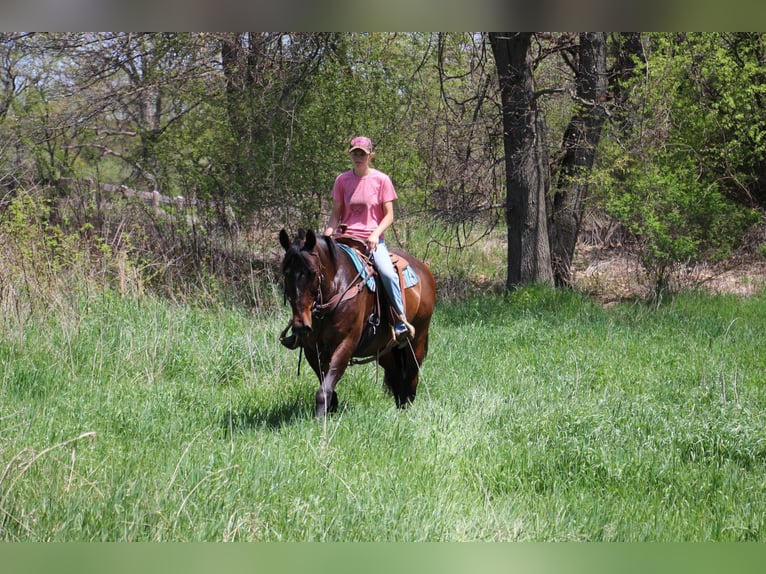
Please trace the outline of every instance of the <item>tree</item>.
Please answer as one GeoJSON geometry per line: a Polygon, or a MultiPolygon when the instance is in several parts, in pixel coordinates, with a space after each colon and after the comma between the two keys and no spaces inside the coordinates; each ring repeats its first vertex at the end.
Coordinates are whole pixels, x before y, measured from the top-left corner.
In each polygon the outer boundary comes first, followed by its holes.
{"type": "Polygon", "coordinates": [[[68,91],[72,102],[60,113],[60,122],[73,128],[70,147],[87,150],[90,158],[111,159],[119,168],[126,184],[170,190],[170,163],[166,161],[167,134],[201,103],[202,93],[197,88],[199,80],[210,72],[211,58],[202,36],[185,33],[120,33],[101,33],[51,34],[49,52],[60,53],[62,75],[54,79],[61,89],[68,91]]]}
{"type": "Polygon", "coordinates": [[[226,150],[231,170],[232,198],[246,214],[251,215],[273,205],[283,204],[287,198],[281,176],[284,158],[291,156],[291,144],[294,120],[302,105],[310,96],[310,78],[320,65],[332,41],[332,36],[314,33],[282,33],[250,32],[246,33],[225,33],[220,35],[221,62],[225,86],[225,106],[231,138],[226,150]]]}
{"type": "Polygon", "coordinates": [[[589,177],[595,158],[606,114],[607,82],[605,33],[581,33],[577,35],[558,35],[547,40],[549,46],[541,57],[558,53],[570,69],[574,79],[571,116],[564,133],[556,162],[556,178],[552,190],[550,167],[553,162],[547,144],[546,127],[538,102],[545,94],[563,91],[562,86],[538,91],[535,80],[535,63],[531,53],[531,43],[536,35],[529,33],[494,33],[489,35],[493,50],[501,89],[507,186],[508,260],[507,289],[521,283],[538,282],[571,285],[571,266],[588,192],[589,177]]]}
{"type": "Polygon", "coordinates": [[[18,56],[18,43],[22,34],[15,32],[0,32],[0,123],[6,116],[9,108],[16,92],[16,78],[17,74],[16,67],[18,56]]]}
{"type": "Polygon", "coordinates": [[[606,47],[606,34],[601,32],[579,34],[579,41],[575,47],[562,53],[574,73],[575,81],[574,107],[571,119],[563,136],[560,162],[558,166],[558,177],[549,206],[550,214],[550,235],[551,257],[556,284],[569,286],[572,282],[571,265],[578,237],[588,190],[590,173],[593,166],[606,114],[605,109],[607,96],[606,47]]]}
{"type": "Polygon", "coordinates": [[[489,34],[497,69],[501,95],[507,190],[506,203],[506,219],[508,227],[508,269],[506,286],[509,290],[519,285],[533,282],[553,284],[545,204],[549,178],[548,153],[544,144],[545,129],[542,117],[538,109],[531,55],[529,50],[532,37],[532,33],[516,33],[506,32],[489,34]]]}

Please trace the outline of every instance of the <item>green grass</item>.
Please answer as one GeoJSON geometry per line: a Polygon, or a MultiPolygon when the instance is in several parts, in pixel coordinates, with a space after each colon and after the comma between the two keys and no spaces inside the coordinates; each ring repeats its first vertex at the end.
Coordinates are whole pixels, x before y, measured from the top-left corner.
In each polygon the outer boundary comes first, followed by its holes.
{"type": "Polygon", "coordinates": [[[733,541],[766,539],[766,356],[762,348],[766,316],[766,295],[746,299],[685,293],[656,306],[625,304],[605,309],[575,293],[530,287],[508,296],[479,296],[438,306],[432,327],[431,349],[415,405],[398,412],[373,364],[351,367],[339,385],[340,412],[323,423],[313,420],[314,375],[304,361],[298,377],[298,353],[286,351],[276,341],[287,314],[255,316],[244,311],[197,309],[150,298],[134,301],[107,296],[6,328],[0,338],[0,538],[5,541],[185,541],[296,540],[335,541],[506,540],[733,541]]]}

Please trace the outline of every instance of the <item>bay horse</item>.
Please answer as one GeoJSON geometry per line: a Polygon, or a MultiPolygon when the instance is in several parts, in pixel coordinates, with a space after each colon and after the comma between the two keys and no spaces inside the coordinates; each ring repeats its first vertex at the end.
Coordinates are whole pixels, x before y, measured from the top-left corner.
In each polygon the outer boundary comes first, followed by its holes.
{"type": "Polygon", "coordinates": [[[414,337],[401,346],[394,340],[388,300],[380,282],[374,292],[365,285],[367,278],[358,270],[349,254],[332,237],[318,236],[312,231],[301,231],[292,242],[283,228],[278,237],[285,252],[281,267],[285,293],[292,312],[291,327],[306,358],[319,380],[320,386],[316,393],[316,415],[320,418],[338,409],[336,385],[353,359],[376,360],[384,371],[384,383],[393,395],[397,406],[403,408],[415,399],[421,365],[427,354],[430,321],[434,309],[436,290],[434,277],[424,262],[407,253],[391,249],[392,254],[404,260],[416,276],[418,282],[403,290],[407,319],[415,329],[414,337]]]}

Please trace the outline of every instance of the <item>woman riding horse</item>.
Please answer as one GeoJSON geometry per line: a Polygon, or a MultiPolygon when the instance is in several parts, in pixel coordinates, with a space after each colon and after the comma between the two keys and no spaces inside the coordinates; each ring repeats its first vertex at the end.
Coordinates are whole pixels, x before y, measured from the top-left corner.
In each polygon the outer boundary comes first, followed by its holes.
{"type": "Polygon", "coordinates": [[[285,294],[292,309],[291,327],[295,338],[294,344],[301,347],[320,382],[316,395],[316,414],[321,417],[337,408],[336,385],[353,358],[375,359],[384,370],[384,383],[391,391],[398,406],[404,407],[415,399],[421,364],[427,355],[429,327],[435,301],[436,289],[434,278],[425,263],[407,253],[395,252],[402,268],[406,266],[416,282],[404,290],[403,300],[415,333],[403,346],[395,340],[390,315],[381,311],[386,300],[380,301],[380,288],[373,292],[367,285],[367,274],[359,271],[351,258],[332,237],[318,236],[311,231],[300,234],[292,243],[283,229],[280,233],[280,242],[285,251],[282,267],[285,294]]]}
{"type": "Polygon", "coordinates": [[[281,340],[289,349],[301,345],[320,382],[316,400],[318,415],[323,415],[337,406],[336,384],[352,357],[376,357],[386,373],[386,383],[393,392],[398,405],[402,406],[414,400],[419,368],[427,350],[428,330],[435,297],[435,282],[426,265],[410,256],[403,256],[419,280],[420,287],[405,297],[383,235],[394,221],[393,202],[398,198],[390,177],[369,165],[375,154],[369,137],[354,137],[347,150],[354,168],[337,175],[332,191],[333,209],[321,242],[311,231],[291,245],[285,230],[280,235],[280,241],[286,252],[283,268],[286,292],[293,308],[292,335],[281,340]],[[376,296],[364,286],[365,282],[347,257],[342,257],[333,238],[339,230],[363,243],[378,273],[387,296],[396,316],[392,319],[393,339],[375,324],[389,315],[374,307],[376,296]],[[410,340],[412,348],[411,358],[393,344],[406,345],[410,340]],[[405,310],[418,320],[408,320],[405,310]],[[321,328],[312,328],[315,317],[321,328]]]}
{"type": "Polygon", "coordinates": [[[348,151],[354,167],[337,176],[332,191],[333,207],[330,219],[323,235],[332,236],[340,224],[344,225],[344,233],[359,238],[365,242],[388,295],[399,316],[394,328],[396,338],[401,341],[414,335],[414,329],[406,318],[399,281],[392,264],[388,250],[384,240],[384,233],[394,221],[394,213],[393,202],[398,198],[389,175],[371,167],[370,163],[375,156],[370,138],[364,137],[357,137],[351,140],[348,151]]]}

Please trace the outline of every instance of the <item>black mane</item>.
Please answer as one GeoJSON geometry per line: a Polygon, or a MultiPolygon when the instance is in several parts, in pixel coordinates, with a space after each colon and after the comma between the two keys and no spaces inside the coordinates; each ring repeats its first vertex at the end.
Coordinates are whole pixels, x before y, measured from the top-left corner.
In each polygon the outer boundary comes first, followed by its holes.
{"type": "Polygon", "coordinates": [[[317,239],[322,241],[325,245],[330,260],[333,266],[337,266],[338,260],[339,249],[335,240],[331,237],[322,235],[317,237],[317,239]]]}

